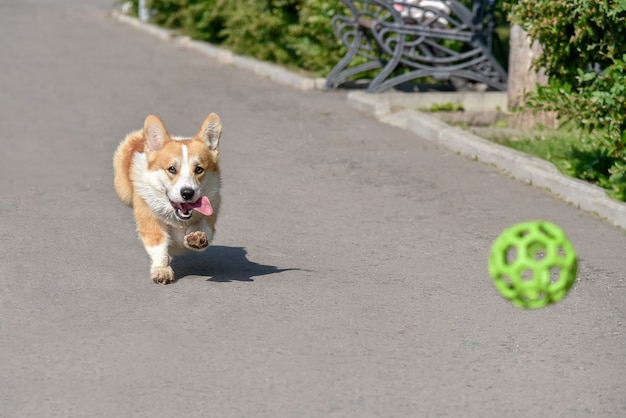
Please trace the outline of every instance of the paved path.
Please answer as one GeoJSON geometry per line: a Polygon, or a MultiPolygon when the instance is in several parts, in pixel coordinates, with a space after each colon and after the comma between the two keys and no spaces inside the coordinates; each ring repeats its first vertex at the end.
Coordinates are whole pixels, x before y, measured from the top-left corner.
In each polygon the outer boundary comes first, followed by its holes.
{"type": "Polygon", "coordinates": [[[446,416],[483,417],[626,417],[626,243],[624,232],[541,191],[516,182],[489,167],[443,150],[406,132],[381,124],[345,105],[345,92],[302,92],[283,87],[134,30],[108,17],[109,0],[3,0],[0,4],[0,214],[0,263],[3,279],[0,289],[0,415],[8,417],[207,417],[373,417],[446,416]],[[177,260],[179,282],[165,287],[151,283],[146,255],[136,236],[131,211],[118,201],[112,188],[111,155],[126,132],[140,127],[147,113],[157,113],[175,134],[192,134],[212,110],[223,119],[224,204],[215,245],[204,255],[177,260]],[[563,303],[534,312],[511,307],[496,292],[487,275],[486,262],[491,242],[507,226],[537,217],[557,222],[568,234],[581,257],[579,281],[563,303]]]}

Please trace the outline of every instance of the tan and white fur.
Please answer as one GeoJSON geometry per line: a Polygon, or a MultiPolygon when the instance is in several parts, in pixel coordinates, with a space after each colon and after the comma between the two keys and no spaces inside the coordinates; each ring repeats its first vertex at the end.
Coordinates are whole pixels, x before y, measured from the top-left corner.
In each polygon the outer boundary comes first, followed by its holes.
{"type": "Polygon", "coordinates": [[[213,237],[220,204],[220,190],[221,182],[218,155],[222,125],[219,117],[212,112],[205,120],[195,137],[171,137],[159,117],[152,115],[146,118],[143,129],[128,134],[118,147],[113,160],[115,189],[121,201],[133,208],[138,233],[151,260],[150,274],[154,282],[164,284],[174,282],[174,273],[170,265],[172,257],[188,251],[202,251],[208,247],[213,237]]]}

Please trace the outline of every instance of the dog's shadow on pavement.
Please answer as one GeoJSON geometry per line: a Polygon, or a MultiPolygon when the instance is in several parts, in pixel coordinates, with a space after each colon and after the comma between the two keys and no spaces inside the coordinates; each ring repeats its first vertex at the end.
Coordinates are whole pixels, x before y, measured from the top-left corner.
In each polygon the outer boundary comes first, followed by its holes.
{"type": "Polygon", "coordinates": [[[211,246],[201,253],[190,253],[174,258],[172,262],[172,267],[175,272],[176,279],[179,280],[189,276],[198,276],[207,277],[207,281],[216,282],[231,282],[235,281],[246,282],[252,282],[254,277],[279,273],[287,271],[301,270],[296,268],[286,268],[282,269],[275,266],[259,264],[248,259],[246,249],[241,247],[215,246],[211,246]]]}

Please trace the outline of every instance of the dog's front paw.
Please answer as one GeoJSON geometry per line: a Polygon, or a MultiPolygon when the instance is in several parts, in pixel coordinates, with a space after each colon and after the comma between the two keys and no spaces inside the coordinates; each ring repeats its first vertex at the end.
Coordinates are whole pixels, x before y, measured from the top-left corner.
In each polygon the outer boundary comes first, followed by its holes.
{"type": "Polygon", "coordinates": [[[188,234],[184,237],[184,245],[189,248],[195,250],[202,250],[209,246],[209,242],[205,233],[201,231],[195,231],[188,234]]]}
{"type": "Polygon", "coordinates": [[[152,280],[156,283],[165,285],[174,282],[174,270],[170,267],[158,267],[151,270],[151,274],[152,280]]]}

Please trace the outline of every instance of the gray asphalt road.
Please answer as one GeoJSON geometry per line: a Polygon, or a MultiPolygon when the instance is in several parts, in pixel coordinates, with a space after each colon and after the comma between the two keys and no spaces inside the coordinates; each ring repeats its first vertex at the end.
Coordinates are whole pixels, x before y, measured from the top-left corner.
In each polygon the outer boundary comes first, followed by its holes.
{"type": "Polygon", "coordinates": [[[138,32],[109,18],[109,0],[3,0],[0,4],[0,238],[0,353],[0,415],[8,417],[179,417],[371,417],[446,416],[483,417],[626,417],[626,241],[622,230],[482,165],[451,153],[403,131],[380,124],[346,105],[344,92],[298,92],[138,32]],[[223,209],[214,246],[204,254],[176,260],[178,282],[169,286],[154,285],[148,276],[148,258],[135,233],[132,212],[118,201],[112,186],[111,156],[118,142],[150,113],[160,115],[173,134],[194,134],[209,111],[222,116],[223,209]],[[565,230],[581,256],[579,280],[564,302],[542,310],[522,311],[503,301],[489,280],[486,263],[491,243],[506,226],[537,218],[553,221],[565,230]]]}

